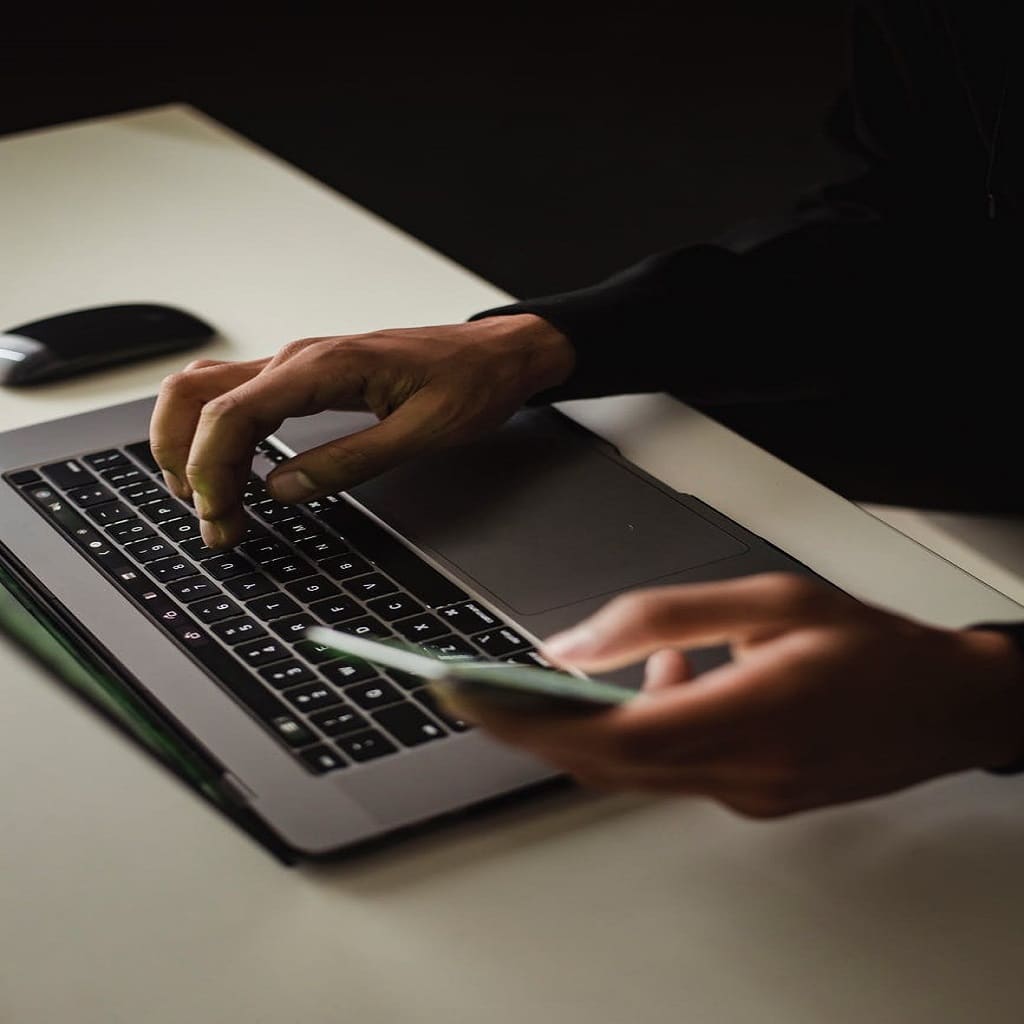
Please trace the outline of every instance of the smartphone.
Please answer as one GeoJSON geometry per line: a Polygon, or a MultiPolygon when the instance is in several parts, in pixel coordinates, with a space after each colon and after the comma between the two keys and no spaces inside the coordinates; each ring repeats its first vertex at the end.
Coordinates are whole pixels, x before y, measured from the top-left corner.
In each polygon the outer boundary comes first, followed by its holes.
{"type": "Polygon", "coordinates": [[[449,688],[517,710],[593,711],[603,707],[622,704],[636,697],[636,691],[613,684],[557,670],[462,658],[441,658],[427,648],[392,640],[374,640],[349,634],[316,625],[305,630],[305,638],[339,652],[449,688]]]}

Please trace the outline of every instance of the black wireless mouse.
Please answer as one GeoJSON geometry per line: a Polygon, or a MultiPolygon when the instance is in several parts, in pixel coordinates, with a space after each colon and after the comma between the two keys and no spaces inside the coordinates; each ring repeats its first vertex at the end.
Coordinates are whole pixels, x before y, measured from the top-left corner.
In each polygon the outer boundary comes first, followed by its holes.
{"type": "Polygon", "coordinates": [[[100,367],[137,360],[173,351],[190,349],[204,343],[215,334],[214,328],[191,314],[173,307],[156,304],[118,304],[77,310],[14,327],[0,334],[0,385],[22,386],[88,372],[100,367]]]}

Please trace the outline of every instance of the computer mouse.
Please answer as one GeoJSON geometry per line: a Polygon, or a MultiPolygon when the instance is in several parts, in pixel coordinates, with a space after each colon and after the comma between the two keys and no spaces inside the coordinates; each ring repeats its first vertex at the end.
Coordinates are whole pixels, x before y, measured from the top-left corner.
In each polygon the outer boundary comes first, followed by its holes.
{"type": "Polygon", "coordinates": [[[85,373],[101,367],[138,360],[164,353],[192,348],[204,343],[216,333],[214,328],[191,313],[171,306],[156,304],[119,304],[87,308],[67,312],[14,327],[0,334],[0,384],[11,387],[24,386],[85,373]]]}

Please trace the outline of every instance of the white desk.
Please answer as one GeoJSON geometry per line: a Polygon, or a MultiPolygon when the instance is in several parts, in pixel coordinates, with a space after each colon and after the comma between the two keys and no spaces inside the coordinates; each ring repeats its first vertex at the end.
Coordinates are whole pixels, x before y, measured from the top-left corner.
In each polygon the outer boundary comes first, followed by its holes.
{"type": "MultiPolygon", "coordinates": [[[[929,784],[896,797],[770,824],[749,823],[706,803],[563,794],[535,800],[331,867],[284,869],[121,738],[9,645],[0,640],[0,1019],[6,1024],[434,1022],[643,1022],[716,1024],[1019,1023],[1024,1015],[1024,783],[974,775],[929,784]]],[[[187,108],[171,107],[7,139],[0,143],[0,300],[5,325],[80,306],[126,300],[168,301],[195,310],[223,331],[211,354],[234,358],[262,354],[297,336],[456,320],[505,297],[496,289],[187,108]]],[[[650,471],[698,495],[857,594],[948,625],[1024,615],[1018,605],[705,418],[666,397],[649,395],[565,406],[650,471]]],[[[0,399],[0,426],[10,427],[147,394],[180,357],[0,399]]]]}

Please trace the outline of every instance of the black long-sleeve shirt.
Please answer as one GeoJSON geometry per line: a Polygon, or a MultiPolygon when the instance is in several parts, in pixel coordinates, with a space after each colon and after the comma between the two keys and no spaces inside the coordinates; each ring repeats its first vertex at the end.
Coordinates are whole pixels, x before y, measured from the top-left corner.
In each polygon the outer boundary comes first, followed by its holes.
{"type": "Polygon", "coordinates": [[[830,118],[829,133],[851,158],[851,175],[816,192],[777,220],[741,226],[719,239],[658,254],[590,288],[526,300],[475,316],[532,311],[566,333],[576,350],[577,368],[565,385],[541,396],[548,401],[626,392],[669,391],[715,415],[851,497],[974,509],[1024,511],[1024,484],[1015,466],[1024,409],[1019,392],[1024,194],[1024,45],[1017,6],[1002,0],[859,0],[848,11],[848,83],[830,118]]]}

